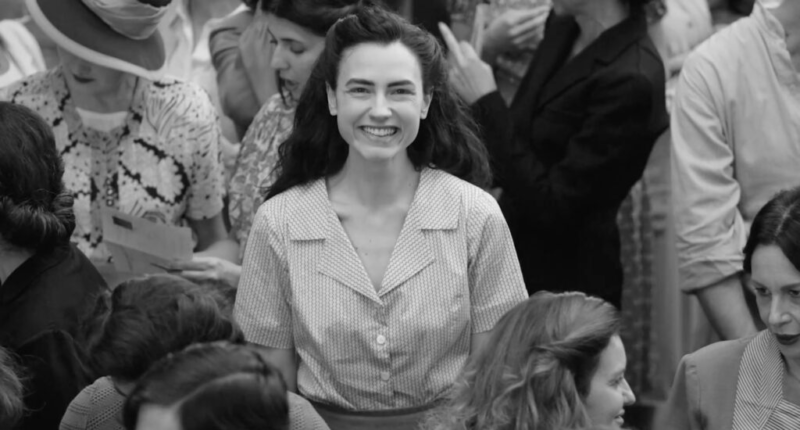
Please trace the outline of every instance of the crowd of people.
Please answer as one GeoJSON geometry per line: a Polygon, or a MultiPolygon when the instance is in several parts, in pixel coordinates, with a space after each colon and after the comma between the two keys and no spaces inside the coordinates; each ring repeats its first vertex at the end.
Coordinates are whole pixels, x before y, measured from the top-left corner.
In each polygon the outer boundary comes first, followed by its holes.
{"type": "Polygon", "coordinates": [[[624,277],[619,211],[645,173],[658,141],[668,135],[670,205],[681,290],[697,298],[721,341],[692,352],[682,359],[656,420],[637,424],[644,429],[787,429],[800,427],[800,177],[792,167],[800,158],[792,143],[800,137],[800,12],[795,0],[391,0],[23,0],[0,8],[0,430],[362,430],[578,430],[623,428],[636,395],[626,379],[625,320],[621,317],[624,277]],[[102,219],[110,211],[192,231],[193,255],[134,273],[120,269],[102,219]]]}

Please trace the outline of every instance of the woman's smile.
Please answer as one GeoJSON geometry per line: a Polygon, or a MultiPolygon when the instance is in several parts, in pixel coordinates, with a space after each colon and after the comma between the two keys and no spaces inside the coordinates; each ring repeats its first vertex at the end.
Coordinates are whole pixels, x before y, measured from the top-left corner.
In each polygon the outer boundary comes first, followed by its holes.
{"type": "Polygon", "coordinates": [[[393,136],[399,132],[399,130],[397,127],[389,126],[361,126],[360,129],[366,133],[372,136],[378,137],[382,137],[393,136]]]}

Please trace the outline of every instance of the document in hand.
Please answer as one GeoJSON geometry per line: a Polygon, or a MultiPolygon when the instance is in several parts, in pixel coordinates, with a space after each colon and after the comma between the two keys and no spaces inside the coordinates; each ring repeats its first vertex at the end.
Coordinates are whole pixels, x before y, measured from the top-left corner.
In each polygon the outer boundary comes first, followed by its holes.
{"type": "Polygon", "coordinates": [[[192,259],[192,234],[189,228],[173,226],[158,223],[110,209],[104,209],[102,213],[103,235],[103,240],[113,257],[114,266],[117,271],[137,274],[160,273],[168,272],[167,268],[175,261],[187,261],[192,259]]]}

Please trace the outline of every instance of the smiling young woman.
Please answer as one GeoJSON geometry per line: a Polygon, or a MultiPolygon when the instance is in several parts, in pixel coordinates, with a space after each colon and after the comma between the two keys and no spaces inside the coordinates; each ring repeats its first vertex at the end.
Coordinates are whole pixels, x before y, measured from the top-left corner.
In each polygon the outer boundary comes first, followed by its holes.
{"type": "Polygon", "coordinates": [[[273,359],[281,364],[287,380],[312,402],[332,429],[415,429],[424,413],[443,397],[471,353],[480,349],[501,314],[526,298],[521,273],[507,226],[494,199],[476,185],[488,185],[488,159],[465,109],[449,87],[444,54],[433,36],[382,9],[362,6],[352,15],[338,21],[327,34],[324,49],[301,96],[295,116],[294,132],[279,149],[278,175],[255,219],[245,254],[234,313],[249,341],[268,346],[273,359]]]}
{"type": "Polygon", "coordinates": [[[498,322],[485,350],[470,358],[446,404],[432,413],[424,428],[430,430],[562,430],[601,426],[613,430],[619,430],[624,424],[624,408],[635,402],[635,397],[625,379],[626,355],[620,336],[621,322],[617,310],[606,301],[577,292],[561,293],[538,292],[511,310],[498,322]]]}
{"type": "Polygon", "coordinates": [[[767,329],[752,337],[714,344],[684,357],[678,370],[664,417],[663,429],[760,429],[773,430],[800,427],[800,187],[779,193],[760,210],[754,219],[744,251],[744,271],[749,278],[746,282],[755,294],[760,317],[767,329]]]}

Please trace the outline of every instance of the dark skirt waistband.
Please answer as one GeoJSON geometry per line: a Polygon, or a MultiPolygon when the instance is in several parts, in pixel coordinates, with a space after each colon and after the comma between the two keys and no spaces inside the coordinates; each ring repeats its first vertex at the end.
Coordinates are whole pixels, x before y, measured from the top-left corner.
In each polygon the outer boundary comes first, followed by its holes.
{"type": "Polygon", "coordinates": [[[428,412],[442,403],[436,402],[418,407],[372,411],[354,411],[327,404],[323,404],[311,401],[311,403],[319,414],[326,422],[331,430],[363,430],[379,428],[383,430],[416,430],[426,417],[428,412]]]}

